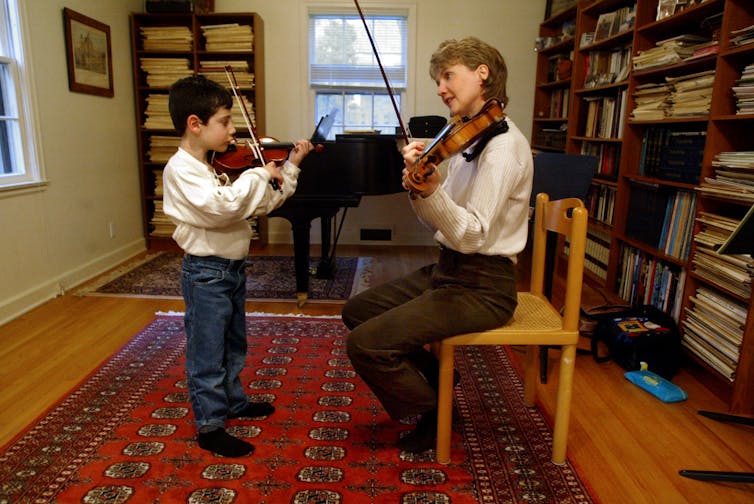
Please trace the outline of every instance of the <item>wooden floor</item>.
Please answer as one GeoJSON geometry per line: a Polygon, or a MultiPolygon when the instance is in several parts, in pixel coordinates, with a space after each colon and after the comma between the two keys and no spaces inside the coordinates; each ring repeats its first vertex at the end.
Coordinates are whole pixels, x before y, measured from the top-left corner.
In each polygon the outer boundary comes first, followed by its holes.
{"type": "MultiPolygon", "coordinates": [[[[682,370],[673,381],[688,392],[690,400],[675,404],[665,404],[631,384],[623,376],[623,370],[611,363],[597,364],[588,356],[580,355],[577,361],[568,449],[568,455],[601,502],[609,504],[737,503],[754,502],[754,484],[708,483],[691,480],[677,475],[680,468],[754,472],[754,428],[720,423],[700,417],[696,410],[726,411],[725,403],[701,385],[689,372],[682,370]]],[[[0,446],[4,445],[150,322],[157,310],[183,310],[182,301],[176,300],[80,297],[67,293],[0,327],[0,446]]],[[[340,255],[375,256],[373,281],[378,282],[404,273],[431,260],[436,252],[430,247],[341,247],[340,255]]],[[[309,303],[299,310],[294,303],[249,303],[248,310],[282,313],[339,314],[341,304],[309,303]]],[[[550,380],[539,389],[542,408],[551,416],[554,409],[558,351],[550,351],[550,380]]],[[[587,288],[583,306],[601,305],[602,297],[587,288]]],[[[261,253],[278,254],[291,253],[289,247],[269,247],[261,253]]]]}

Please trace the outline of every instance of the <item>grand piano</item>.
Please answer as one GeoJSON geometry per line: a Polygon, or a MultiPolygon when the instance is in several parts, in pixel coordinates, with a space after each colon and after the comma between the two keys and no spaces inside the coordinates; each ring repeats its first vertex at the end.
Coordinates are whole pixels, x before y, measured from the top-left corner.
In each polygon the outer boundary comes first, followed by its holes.
{"type": "Polygon", "coordinates": [[[403,191],[402,184],[403,160],[397,144],[396,136],[371,134],[359,135],[336,135],[335,141],[315,142],[323,146],[321,152],[312,151],[302,163],[296,192],[284,204],[268,215],[286,218],[291,223],[294,247],[294,258],[298,306],[302,306],[307,301],[310,270],[310,240],[311,220],[321,218],[321,257],[314,275],[321,278],[332,278],[335,266],[335,250],[337,235],[333,237],[332,224],[340,209],[344,209],[343,219],[346,209],[360,205],[362,196],[391,194],[403,191]]]}

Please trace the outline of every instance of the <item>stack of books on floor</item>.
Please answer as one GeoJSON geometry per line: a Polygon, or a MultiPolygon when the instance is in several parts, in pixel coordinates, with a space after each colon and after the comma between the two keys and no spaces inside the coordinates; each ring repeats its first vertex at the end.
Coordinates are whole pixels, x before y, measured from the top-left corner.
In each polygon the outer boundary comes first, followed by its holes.
{"type": "Polygon", "coordinates": [[[736,46],[746,45],[747,44],[754,43],[754,25],[752,25],[736,30],[732,30],[730,34],[730,44],[736,46]]]}
{"type": "Polygon", "coordinates": [[[143,125],[144,129],[173,129],[174,127],[169,113],[168,102],[169,98],[167,94],[161,94],[154,93],[147,95],[146,100],[147,104],[145,112],[145,119],[143,125]]]}
{"type": "Polygon", "coordinates": [[[182,78],[193,75],[189,60],[185,58],[144,57],[140,59],[140,66],[146,75],[146,83],[149,88],[169,88],[173,83],[182,78]]]}
{"type": "Polygon", "coordinates": [[[192,49],[193,37],[189,28],[185,26],[159,26],[151,27],[143,26],[139,28],[142,38],[142,46],[145,51],[181,51],[190,52],[192,49]]]}
{"type": "Polygon", "coordinates": [[[237,23],[228,23],[230,24],[210,25],[203,25],[201,28],[205,41],[205,47],[206,51],[213,52],[253,51],[253,34],[252,27],[248,25],[241,25],[237,23]]]}
{"type": "Polygon", "coordinates": [[[722,152],[717,154],[711,165],[715,168],[715,175],[711,177],[706,177],[697,190],[703,193],[746,202],[754,202],[754,151],[737,151],[735,152],[722,152]]]}
{"type": "Polygon", "coordinates": [[[747,312],[747,305],[731,297],[704,287],[699,287],[693,296],[688,297],[693,306],[685,308],[686,316],[682,323],[682,344],[701,360],[714,369],[730,381],[734,380],[742,341],[747,312]]]}
{"type": "Polygon", "coordinates": [[[174,136],[168,136],[152,135],[149,139],[150,146],[147,153],[150,162],[165,164],[170,158],[177,150],[180,144],[180,137],[174,136]]]}
{"type": "Polygon", "coordinates": [[[754,63],[745,66],[740,77],[736,82],[736,86],[732,87],[732,91],[736,100],[736,114],[750,114],[754,113],[754,63]]]}
{"type": "Polygon", "coordinates": [[[715,70],[708,71],[676,77],[666,77],[667,82],[672,85],[672,91],[669,97],[670,106],[667,110],[667,117],[677,117],[700,116],[709,114],[712,92],[715,75],[715,70]]]}

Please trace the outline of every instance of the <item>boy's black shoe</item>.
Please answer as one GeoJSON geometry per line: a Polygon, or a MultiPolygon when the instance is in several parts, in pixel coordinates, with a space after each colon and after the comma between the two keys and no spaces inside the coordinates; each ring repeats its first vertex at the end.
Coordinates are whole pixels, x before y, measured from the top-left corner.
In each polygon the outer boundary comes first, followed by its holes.
{"type": "Polygon", "coordinates": [[[245,456],[253,453],[255,449],[253,445],[247,442],[232,436],[226,432],[222,427],[209,432],[204,433],[200,432],[197,437],[198,444],[201,448],[222,456],[234,458],[245,456]]]}
{"type": "Polygon", "coordinates": [[[271,415],[275,410],[274,406],[268,402],[249,402],[246,408],[240,412],[235,414],[228,414],[229,419],[253,417],[259,417],[271,415]]]}
{"type": "Polygon", "coordinates": [[[412,453],[420,453],[435,448],[436,444],[437,428],[437,412],[434,410],[422,414],[416,425],[415,429],[398,440],[397,445],[401,450],[412,453]]]}

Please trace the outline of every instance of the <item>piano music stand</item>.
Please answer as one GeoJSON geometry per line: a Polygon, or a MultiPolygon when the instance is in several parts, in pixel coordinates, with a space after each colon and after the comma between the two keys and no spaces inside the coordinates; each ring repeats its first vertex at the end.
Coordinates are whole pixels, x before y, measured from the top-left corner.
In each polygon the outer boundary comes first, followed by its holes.
{"type": "MultiPolygon", "coordinates": [[[[737,227],[723,244],[716,251],[721,254],[747,254],[754,255],[754,206],[753,204],[737,227]]],[[[711,471],[699,470],[689,470],[685,469],[678,472],[681,476],[704,481],[714,481],[744,483],[754,483],[754,472],[711,471]]],[[[735,415],[699,410],[699,414],[717,421],[736,423],[754,427],[754,419],[735,415]]]]}

